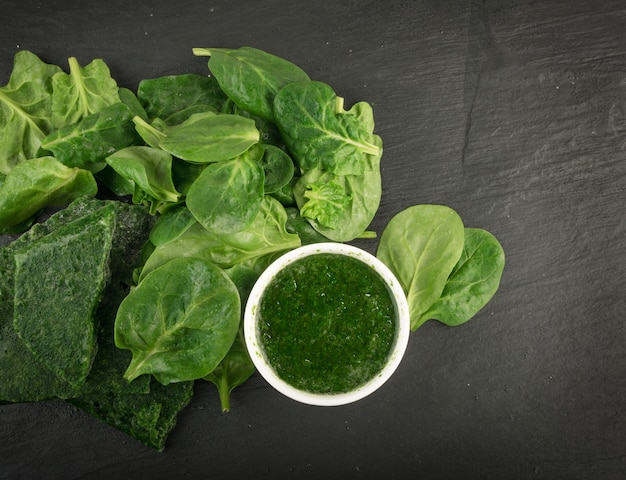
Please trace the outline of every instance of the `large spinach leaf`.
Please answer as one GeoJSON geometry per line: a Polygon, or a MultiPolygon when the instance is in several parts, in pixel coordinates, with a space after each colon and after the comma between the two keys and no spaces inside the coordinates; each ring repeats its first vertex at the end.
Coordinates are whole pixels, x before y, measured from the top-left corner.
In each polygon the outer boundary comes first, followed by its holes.
{"type": "Polygon", "coordinates": [[[187,206],[197,220],[207,229],[215,233],[226,234],[232,233],[242,230],[250,224],[259,211],[264,194],[264,171],[259,159],[263,156],[263,150],[259,145],[255,145],[242,154],[230,160],[211,164],[207,166],[190,187],[186,199],[187,206]]]}
{"type": "Polygon", "coordinates": [[[117,314],[115,325],[115,343],[120,348],[131,350],[133,357],[124,375],[130,381],[143,374],[152,374],[163,385],[202,378],[215,369],[231,347],[238,329],[241,311],[239,295],[236,286],[223,271],[211,263],[198,258],[183,257],[171,260],[145,277],[135,289],[122,301],[117,314]]]}
{"type": "Polygon", "coordinates": [[[57,73],[62,72],[61,68],[55,65],[46,64],[33,53],[23,50],[15,55],[13,69],[8,84],[0,88],[0,172],[5,174],[20,161],[36,157],[43,139],[51,131],[52,93],[52,77],[57,73]]]}
{"type": "Polygon", "coordinates": [[[451,208],[441,205],[415,205],[404,210],[394,216],[388,223],[381,235],[376,255],[397,277],[407,297],[411,319],[411,327],[414,331],[425,322],[423,315],[440,297],[450,274],[462,254],[464,242],[464,225],[458,214],[451,208]]]}
{"type": "Polygon", "coordinates": [[[274,109],[276,122],[289,150],[302,170],[320,169],[337,175],[362,174],[368,166],[370,156],[380,157],[382,153],[382,142],[373,132],[374,126],[372,109],[366,102],[360,102],[347,111],[343,107],[343,99],[337,96],[330,85],[317,81],[289,83],[277,93],[274,102],[274,109]]]}
{"type": "Polygon", "coordinates": [[[284,59],[251,47],[242,47],[238,49],[214,48],[194,48],[193,53],[197,56],[210,56],[208,67],[222,89],[236,105],[266,120],[273,120],[273,101],[276,94],[281,88],[292,82],[309,80],[308,75],[296,65],[284,59]]]}
{"type": "Polygon", "coordinates": [[[429,319],[435,319],[450,326],[455,326],[465,323],[487,304],[496,292],[499,286],[505,263],[505,254],[498,240],[490,233],[482,229],[466,228],[463,251],[459,260],[448,278],[440,298],[421,316],[417,323],[422,323],[429,319]]]}

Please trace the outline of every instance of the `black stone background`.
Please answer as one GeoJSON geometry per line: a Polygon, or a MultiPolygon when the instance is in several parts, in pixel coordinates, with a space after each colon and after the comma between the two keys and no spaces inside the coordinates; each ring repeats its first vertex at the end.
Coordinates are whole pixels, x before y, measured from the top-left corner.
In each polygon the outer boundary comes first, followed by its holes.
{"type": "MultiPolygon", "coordinates": [[[[408,352],[395,376],[371,397],[344,407],[324,408],[301,405],[274,392],[257,374],[232,394],[232,411],[222,415],[213,385],[200,385],[162,453],[157,453],[63,402],[0,406],[0,479],[289,479],[626,479],[626,283],[626,3],[618,0],[592,1],[419,0],[353,1],[270,0],[81,1],[0,0],[0,85],[7,83],[15,52],[25,49],[66,68],[69,55],[84,63],[103,57],[120,85],[136,89],[139,80],[168,74],[207,73],[206,58],[193,57],[191,48],[254,46],[296,62],[315,79],[330,83],[348,104],[363,100],[373,104],[378,133],[384,140],[382,204],[371,228],[380,232],[392,215],[416,203],[441,203],[455,208],[468,226],[485,228],[498,236],[508,256],[499,293],[470,323],[452,329],[430,321],[411,335],[408,352]]],[[[373,253],[377,241],[358,242],[373,253]]]]}

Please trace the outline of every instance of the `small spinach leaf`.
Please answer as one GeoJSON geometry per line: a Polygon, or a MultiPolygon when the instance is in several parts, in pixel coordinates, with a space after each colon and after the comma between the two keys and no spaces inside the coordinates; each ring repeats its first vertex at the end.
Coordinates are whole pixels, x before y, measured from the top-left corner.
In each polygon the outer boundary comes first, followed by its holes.
{"type": "Polygon", "coordinates": [[[311,170],[302,175],[294,186],[293,191],[297,204],[300,209],[304,208],[307,202],[305,193],[310,185],[321,184],[333,182],[341,187],[349,201],[342,205],[341,211],[335,210],[336,219],[334,228],[324,225],[316,219],[309,219],[312,226],[323,235],[333,241],[342,242],[350,241],[362,235],[370,224],[377,211],[381,200],[382,190],[381,178],[379,164],[381,159],[374,157],[369,157],[367,169],[360,175],[337,175],[317,169],[311,170]]]}
{"type": "Polygon", "coordinates": [[[131,146],[119,150],[106,158],[107,164],[123,177],[133,182],[135,186],[133,194],[133,202],[139,204],[145,204],[151,206],[151,212],[154,213],[164,205],[178,202],[181,195],[176,191],[172,178],[172,158],[170,154],[162,150],[146,146],[131,146]]]}
{"type": "Polygon", "coordinates": [[[212,48],[194,48],[193,53],[197,56],[211,56],[208,66],[212,74],[218,81],[222,89],[236,105],[266,120],[273,120],[273,109],[272,105],[275,94],[285,85],[292,82],[309,80],[308,75],[300,68],[287,60],[257,49],[245,46],[238,49],[212,48]]]}
{"type": "Polygon", "coordinates": [[[133,356],[124,376],[130,381],[142,374],[152,374],[162,384],[199,379],[213,371],[228,352],[236,336],[240,320],[241,308],[237,288],[223,271],[208,261],[192,257],[180,257],[172,260],[145,277],[141,282],[120,304],[115,323],[115,342],[118,348],[131,350],[133,356]]]}
{"type": "Polygon", "coordinates": [[[307,184],[307,187],[303,194],[305,200],[300,212],[303,217],[309,218],[315,220],[322,226],[334,229],[337,227],[340,218],[351,200],[351,196],[346,193],[342,186],[333,180],[326,182],[315,182],[307,184]]]}
{"type": "Polygon", "coordinates": [[[187,206],[197,220],[207,229],[215,233],[228,234],[242,230],[251,223],[260,208],[263,197],[264,171],[259,161],[263,153],[262,148],[256,145],[232,160],[210,164],[199,176],[189,189],[186,199],[187,206]]]}
{"type": "Polygon", "coordinates": [[[482,229],[466,228],[463,251],[459,260],[455,266],[447,281],[440,298],[423,314],[418,322],[422,323],[429,319],[435,319],[449,326],[455,326],[465,323],[487,304],[497,291],[505,264],[505,254],[498,240],[490,233],[482,229]]]}
{"type": "Polygon", "coordinates": [[[157,219],[154,226],[151,231],[149,237],[150,242],[155,246],[163,245],[176,239],[180,236],[197,221],[193,215],[185,205],[181,204],[165,210],[157,219]]]}
{"type": "Polygon", "coordinates": [[[464,241],[464,226],[458,214],[451,208],[441,205],[415,205],[404,210],[394,216],[388,223],[381,235],[376,255],[396,276],[406,294],[410,312],[412,330],[415,330],[424,323],[423,315],[440,297],[449,276],[462,253],[464,241]]]}

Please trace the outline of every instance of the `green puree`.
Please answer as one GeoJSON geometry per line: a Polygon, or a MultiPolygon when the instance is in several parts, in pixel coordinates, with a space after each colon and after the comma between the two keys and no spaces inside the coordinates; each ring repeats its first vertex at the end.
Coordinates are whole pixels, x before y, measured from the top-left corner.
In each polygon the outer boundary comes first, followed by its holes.
{"type": "Polygon", "coordinates": [[[382,370],[395,340],[395,307],[385,282],[373,269],[362,262],[346,255],[328,253],[308,256],[295,261],[280,272],[266,289],[260,304],[260,336],[267,359],[280,378],[299,389],[315,393],[343,393],[354,389],[376,376],[382,370]]]}

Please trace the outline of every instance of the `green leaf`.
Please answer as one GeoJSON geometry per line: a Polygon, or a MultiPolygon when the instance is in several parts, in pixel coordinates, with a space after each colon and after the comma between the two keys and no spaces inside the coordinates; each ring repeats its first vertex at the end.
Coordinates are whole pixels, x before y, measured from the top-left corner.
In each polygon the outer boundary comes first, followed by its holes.
{"type": "Polygon", "coordinates": [[[334,179],[327,182],[316,182],[308,184],[306,189],[303,195],[306,200],[303,205],[300,212],[303,217],[309,218],[315,220],[321,225],[335,229],[343,212],[351,201],[351,196],[347,195],[344,189],[334,179]]]}
{"type": "Polygon", "coordinates": [[[187,120],[180,124],[163,128],[163,135],[159,140],[158,146],[179,158],[194,163],[212,163],[231,159],[243,153],[259,141],[259,133],[253,120],[238,115],[224,114],[217,114],[210,112],[192,114],[187,120]]]}
{"type": "Polygon", "coordinates": [[[330,172],[337,175],[358,175],[364,172],[371,161],[370,156],[377,157],[382,156],[382,143],[379,137],[373,133],[373,116],[370,106],[363,102],[356,105],[349,111],[343,110],[343,99],[337,96],[331,87],[319,81],[308,81],[289,84],[280,90],[275,97],[274,106],[276,122],[288,148],[296,162],[303,171],[318,169],[330,172]]]}
{"type": "Polygon", "coordinates": [[[57,129],[77,122],[87,116],[98,112],[108,106],[120,102],[119,90],[116,82],[111,76],[109,68],[103,60],[96,59],[82,68],[75,57],[69,57],[69,74],[62,72],[56,73],[52,79],[53,92],[52,97],[52,110],[51,121],[53,128],[57,129]]]}
{"type": "Polygon", "coordinates": [[[211,164],[202,172],[189,189],[186,200],[187,206],[197,220],[207,229],[215,233],[229,234],[242,230],[250,224],[256,215],[260,208],[263,197],[264,173],[259,161],[262,155],[262,149],[257,145],[232,160],[211,164]]]}
{"type": "Polygon", "coordinates": [[[184,257],[171,260],[145,277],[142,281],[121,303],[115,322],[115,343],[120,348],[131,350],[133,356],[124,376],[130,381],[142,374],[152,374],[163,385],[202,378],[214,370],[230,349],[237,333],[241,311],[239,295],[236,287],[224,272],[209,262],[198,258],[184,257]]]}
{"type": "Polygon", "coordinates": [[[414,331],[424,322],[423,315],[440,297],[450,274],[462,254],[464,242],[464,227],[461,219],[453,209],[442,205],[415,205],[404,210],[393,217],[382,232],[376,255],[396,276],[407,296],[411,319],[411,327],[414,331]]]}
{"type": "Polygon", "coordinates": [[[197,56],[211,56],[208,66],[212,74],[218,81],[222,89],[237,106],[267,120],[273,120],[273,99],[277,92],[286,85],[293,82],[310,80],[308,76],[301,68],[284,59],[254,48],[244,46],[237,49],[211,48],[194,48],[193,53],[197,56]]]}
{"type": "Polygon", "coordinates": [[[155,246],[163,245],[177,239],[190,227],[197,222],[194,216],[184,204],[181,204],[168,209],[160,215],[156,221],[154,226],[150,233],[149,240],[155,246]]]}
{"type": "Polygon", "coordinates": [[[136,141],[136,134],[132,119],[132,113],[126,105],[120,102],[104,108],[98,112],[87,116],[75,124],[67,125],[53,132],[42,141],[42,148],[53,153],[58,160],[68,166],[92,169],[99,162],[103,162],[105,158],[114,152],[131,145],[136,141]]]}
{"type": "Polygon", "coordinates": [[[287,213],[284,207],[276,200],[269,196],[264,196],[260,209],[252,223],[243,230],[230,234],[218,234],[210,232],[198,223],[193,224],[174,240],[156,247],[145,263],[141,274],[140,281],[144,279],[150,272],[174,258],[185,256],[195,256],[207,260],[224,269],[230,268],[239,263],[254,262],[261,258],[268,258],[301,245],[300,238],[295,234],[286,231],[287,213]]]}
{"type": "Polygon", "coordinates": [[[26,50],[18,52],[15,56],[13,69],[8,84],[0,89],[0,172],[5,174],[19,162],[36,157],[43,139],[52,129],[50,121],[52,106],[52,77],[57,73],[62,71],[60,67],[44,63],[34,54],[26,50]]]}
{"type": "Polygon", "coordinates": [[[194,107],[210,108],[220,111],[229,98],[222,92],[216,79],[211,77],[194,74],[183,74],[179,75],[171,75],[150,79],[144,79],[138,84],[137,97],[144,107],[149,117],[165,119],[182,111],[194,107]]]}
{"type": "Polygon", "coordinates": [[[131,146],[119,150],[106,158],[106,162],[121,176],[135,183],[134,199],[135,203],[144,203],[154,206],[153,212],[164,204],[179,202],[181,194],[176,191],[172,178],[172,156],[165,151],[147,146],[131,146]],[[137,190],[142,191],[141,196],[137,190]]]}
{"type": "Polygon", "coordinates": [[[339,242],[347,242],[361,236],[369,226],[377,211],[380,203],[382,192],[382,187],[379,163],[379,159],[371,156],[367,169],[360,175],[337,175],[317,169],[307,171],[297,182],[294,186],[293,191],[297,204],[300,209],[305,207],[307,200],[305,194],[308,185],[333,182],[341,187],[349,201],[344,204],[341,212],[335,211],[337,217],[334,228],[324,225],[316,219],[308,219],[313,227],[320,233],[331,240],[339,242]]]}
{"type": "Polygon", "coordinates": [[[0,230],[19,224],[36,214],[45,207],[62,206],[83,195],[94,196],[97,192],[97,185],[93,176],[90,172],[82,169],[66,167],[53,157],[41,157],[22,162],[12,169],[7,175],[0,191],[0,230]]]}
{"type": "Polygon", "coordinates": [[[440,298],[421,316],[420,324],[429,319],[435,319],[449,326],[461,325],[469,320],[488,303],[498,290],[505,263],[505,254],[498,240],[490,233],[481,229],[465,228],[465,240],[462,254],[449,277],[440,298]]]}

